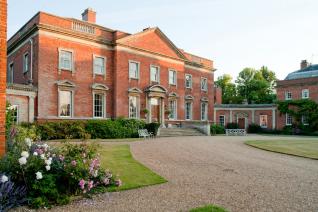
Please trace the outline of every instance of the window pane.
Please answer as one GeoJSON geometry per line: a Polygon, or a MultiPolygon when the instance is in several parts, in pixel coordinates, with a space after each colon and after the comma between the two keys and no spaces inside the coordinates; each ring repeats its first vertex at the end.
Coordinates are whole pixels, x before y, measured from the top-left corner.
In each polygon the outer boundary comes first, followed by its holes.
{"type": "Polygon", "coordinates": [[[192,114],[192,106],[191,102],[186,102],[185,108],[186,112],[185,110],[186,116],[186,120],[191,120],[192,116],[191,118],[192,114]]]}
{"type": "Polygon", "coordinates": [[[223,116],[219,116],[219,124],[222,126],[226,125],[225,124],[225,117],[222,115],[223,116]]]}
{"type": "Polygon", "coordinates": [[[171,113],[170,114],[169,118],[172,119],[176,119],[176,100],[172,100],[170,101],[169,102],[169,109],[171,113]]]}
{"type": "Polygon", "coordinates": [[[185,76],[186,82],[186,88],[191,88],[192,86],[192,76],[191,75],[187,75],[185,76]]]}
{"type": "Polygon", "coordinates": [[[94,117],[100,117],[100,118],[104,117],[104,95],[102,94],[95,94],[94,97],[94,117]]]}
{"type": "Polygon", "coordinates": [[[267,128],[267,115],[260,115],[260,126],[263,128],[267,128]]]}
{"type": "Polygon", "coordinates": [[[72,95],[71,91],[60,91],[59,94],[59,102],[60,116],[71,116],[72,104],[72,95]]]}
{"type": "Polygon", "coordinates": [[[105,66],[104,68],[105,63],[105,59],[100,57],[95,57],[94,60],[94,73],[99,74],[104,74],[105,70],[105,66]]]}
{"type": "Polygon", "coordinates": [[[159,82],[159,68],[154,66],[151,66],[151,81],[155,82],[159,82]]]}
{"type": "Polygon", "coordinates": [[[9,109],[11,110],[12,118],[13,122],[16,124],[17,124],[19,120],[18,119],[18,105],[11,105],[9,109]]]}
{"type": "Polygon", "coordinates": [[[138,118],[138,98],[135,96],[130,96],[129,99],[129,117],[132,118],[138,118]]]}
{"type": "Polygon", "coordinates": [[[132,78],[138,79],[138,68],[139,64],[135,62],[130,62],[129,65],[129,77],[132,78]]]}
{"type": "Polygon", "coordinates": [[[176,71],[174,71],[170,70],[169,73],[169,84],[174,85],[176,85],[176,71]]]}
{"type": "Polygon", "coordinates": [[[66,51],[61,51],[60,54],[60,64],[61,62],[60,66],[62,69],[71,70],[72,58],[72,52],[66,51]]]}
{"type": "Polygon", "coordinates": [[[206,78],[202,78],[201,81],[201,89],[203,90],[207,90],[207,79],[206,78]]]}
{"type": "Polygon", "coordinates": [[[201,120],[207,120],[207,103],[203,102],[201,104],[201,120]]]}

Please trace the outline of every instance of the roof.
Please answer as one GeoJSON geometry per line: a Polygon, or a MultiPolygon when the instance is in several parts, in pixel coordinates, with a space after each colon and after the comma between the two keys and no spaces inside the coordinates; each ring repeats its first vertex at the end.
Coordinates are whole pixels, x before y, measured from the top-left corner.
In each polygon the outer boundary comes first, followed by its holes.
{"type": "Polygon", "coordinates": [[[268,108],[266,107],[271,108],[277,106],[274,104],[217,104],[219,105],[214,105],[215,108],[268,108]]]}
{"type": "Polygon", "coordinates": [[[287,78],[286,76],[285,80],[289,80],[305,78],[318,77],[318,64],[314,65],[311,65],[303,69],[295,71],[287,75],[287,78]]]}

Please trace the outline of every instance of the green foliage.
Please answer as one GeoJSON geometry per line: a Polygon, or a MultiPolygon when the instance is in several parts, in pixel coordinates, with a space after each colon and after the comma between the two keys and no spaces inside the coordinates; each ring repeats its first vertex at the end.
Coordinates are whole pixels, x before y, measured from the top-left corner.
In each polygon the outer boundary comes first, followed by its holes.
{"type": "Polygon", "coordinates": [[[261,129],[260,125],[256,124],[250,124],[248,127],[248,133],[258,133],[262,132],[262,127],[261,129]]]}
{"type": "Polygon", "coordinates": [[[225,133],[225,129],[224,126],[216,124],[212,124],[210,127],[211,136],[212,135],[220,134],[224,134],[225,133]]]}
{"type": "Polygon", "coordinates": [[[207,205],[205,206],[204,206],[196,208],[190,210],[190,212],[227,212],[227,210],[221,207],[213,205],[207,205]]]}
{"type": "Polygon", "coordinates": [[[160,124],[158,123],[149,123],[145,125],[145,127],[149,133],[154,133],[152,134],[156,136],[158,132],[158,130],[160,126],[160,124]]]}
{"type": "Polygon", "coordinates": [[[239,127],[238,123],[227,123],[226,128],[227,129],[238,129],[239,127]]]}
{"type": "Polygon", "coordinates": [[[308,99],[302,99],[298,100],[278,101],[277,104],[278,109],[280,112],[280,114],[285,114],[287,113],[294,117],[293,122],[294,120],[293,126],[287,127],[282,131],[287,134],[291,133],[294,134],[299,134],[292,128],[296,128],[301,130],[300,134],[305,133],[303,134],[307,134],[313,132],[318,131],[318,105],[315,101],[308,99]],[[304,126],[302,124],[302,118],[303,116],[307,117],[308,123],[308,125],[304,126]]]}
{"type": "Polygon", "coordinates": [[[218,87],[222,89],[222,103],[225,104],[234,103],[232,104],[241,103],[242,101],[242,97],[238,96],[237,93],[237,89],[235,84],[233,82],[232,84],[232,79],[231,75],[227,74],[225,74],[223,75],[218,77],[217,81],[215,83],[218,87]]]}
{"type": "Polygon", "coordinates": [[[7,102],[6,105],[6,123],[5,121],[6,136],[8,137],[11,127],[13,124],[13,110],[11,109],[10,108],[11,105],[7,102]]]}

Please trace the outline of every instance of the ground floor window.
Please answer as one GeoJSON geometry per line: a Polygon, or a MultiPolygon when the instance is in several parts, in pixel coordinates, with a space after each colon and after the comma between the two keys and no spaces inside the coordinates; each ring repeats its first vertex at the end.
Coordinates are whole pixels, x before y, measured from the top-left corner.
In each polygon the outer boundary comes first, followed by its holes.
{"type": "Polygon", "coordinates": [[[19,122],[19,109],[18,105],[11,105],[9,109],[10,109],[12,117],[13,122],[16,124],[19,122]]]}
{"type": "Polygon", "coordinates": [[[104,118],[105,116],[104,112],[105,110],[105,95],[102,93],[95,93],[94,96],[94,117],[99,118],[104,118]]]}
{"type": "Polygon", "coordinates": [[[72,91],[59,90],[59,116],[64,117],[71,117],[72,115],[73,106],[72,99],[72,91]]]}
{"type": "Polygon", "coordinates": [[[129,96],[129,118],[135,118],[135,119],[139,118],[139,98],[136,96],[129,96]]]}
{"type": "Polygon", "coordinates": [[[170,112],[169,119],[174,120],[178,119],[177,118],[177,104],[176,100],[170,100],[169,103],[169,108],[170,112]]]}
{"type": "Polygon", "coordinates": [[[219,125],[224,126],[225,126],[225,116],[224,115],[220,115],[219,118],[219,125]]]}
{"type": "Polygon", "coordinates": [[[287,113],[286,114],[286,125],[288,126],[292,125],[293,119],[291,115],[287,113]]]}
{"type": "Polygon", "coordinates": [[[201,102],[201,120],[203,121],[207,120],[208,108],[208,104],[205,102],[201,102]]]}
{"type": "Polygon", "coordinates": [[[308,118],[308,116],[304,115],[302,115],[302,119],[300,120],[302,120],[302,124],[305,125],[309,125],[308,118]]]}
{"type": "Polygon", "coordinates": [[[267,119],[267,115],[260,115],[260,126],[263,128],[267,128],[268,120],[267,119]]]}
{"type": "Polygon", "coordinates": [[[192,102],[186,102],[185,105],[185,119],[187,120],[191,120],[192,118],[192,102]]]}

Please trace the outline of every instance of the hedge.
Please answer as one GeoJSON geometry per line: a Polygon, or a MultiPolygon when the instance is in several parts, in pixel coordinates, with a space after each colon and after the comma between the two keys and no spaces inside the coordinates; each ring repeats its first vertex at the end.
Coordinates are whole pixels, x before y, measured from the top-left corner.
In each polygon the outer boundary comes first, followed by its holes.
{"type": "Polygon", "coordinates": [[[152,123],[146,124],[144,121],[132,119],[118,119],[112,120],[99,120],[77,121],[63,121],[51,122],[37,123],[35,124],[38,134],[42,140],[67,139],[87,139],[91,138],[94,139],[98,138],[102,139],[121,138],[133,138],[138,137],[138,129],[146,129],[156,135],[159,127],[159,123],[152,123]]]}

